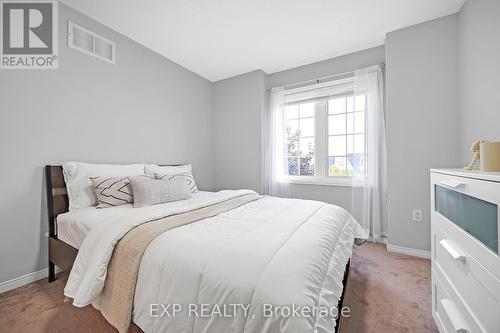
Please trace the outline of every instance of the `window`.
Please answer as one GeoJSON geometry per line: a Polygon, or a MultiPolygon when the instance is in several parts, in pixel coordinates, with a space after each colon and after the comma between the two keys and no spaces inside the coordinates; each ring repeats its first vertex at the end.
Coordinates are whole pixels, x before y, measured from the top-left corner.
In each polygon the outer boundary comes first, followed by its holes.
{"type": "Polygon", "coordinates": [[[344,180],[348,184],[353,174],[366,174],[366,124],[365,109],[366,99],[365,95],[358,95],[354,96],[352,83],[346,83],[319,93],[316,88],[313,93],[309,92],[296,94],[286,92],[284,112],[286,133],[285,154],[285,163],[287,175],[291,181],[305,182],[338,183],[344,180]]]}

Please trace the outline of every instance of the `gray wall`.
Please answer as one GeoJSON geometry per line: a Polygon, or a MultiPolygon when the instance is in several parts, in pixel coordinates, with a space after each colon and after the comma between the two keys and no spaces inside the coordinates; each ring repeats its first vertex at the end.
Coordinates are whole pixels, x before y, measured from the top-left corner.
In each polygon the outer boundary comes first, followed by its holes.
{"type": "Polygon", "coordinates": [[[385,61],[385,49],[382,44],[381,46],[376,47],[334,58],[298,67],[268,75],[267,83],[268,87],[275,87],[293,84],[304,81],[311,80],[331,75],[339,74],[382,63],[385,61]]]}
{"type": "Polygon", "coordinates": [[[59,70],[6,70],[0,72],[0,153],[2,160],[0,167],[0,283],[47,267],[47,227],[42,166],[46,164],[72,160],[115,163],[142,162],[175,163],[191,162],[194,167],[194,173],[201,189],[213,189],[213,152],[212,137],[213,115],[213,88],[212,83],[84,16],[60,3],[59,12],[59,70]],[[66,27],[69,19],[117,42],[117,64],[112,65],[66,47],[66,27]]]}
{"type": "MultiPolygon", "coordinates": [[[[267,85],[268,88],[279,86],[283,86],[305,81],[356,70],[361,68],[383,63],[385,60],[385,49],[383,45],[377,47],[311,64],[271,74],[268,76],[267,85]]],[[[349,210],[351,208],[352,196],[351,187],[339,186],[311,185],[301,184],[291,184],[289,188],[291,197],[295,198],[317,200],[337,205],[349,210]]]]}
{"type": "MultiPolygon", "coordinates": [[[[0,219],[0,283],[46,267],[47,251],[45,234],[47,227],[42,165],[70,160],[116,163],[143,162],[173,163],[192,163],[200,190],[247,188],[262,192],[261,115],[269,100],[267,89],[354,70],[383,62],[387,62],[387,129],[389,168],[388,218],[389,244],[425,250],[430,248],[428,169],[432,167],[456,167],[470,158],[469,145],[476,137],[499,141],[500,103],[500,44],[495,42],[500,32],[500,2],[493,0],[468,0],[460,13],[387,34],[386,45],[268,75],[259,70],[232,78],[212,83],[60,3],[60,69],[53,71],[1,71],[0,76],[0,152],[4,160],[0,167],[0,219]],[[117,42],[117,65],[111,65],[66,47],[66,23],[69,19],[117,42]],[[423,208],[424,223],[411,222],[411,208],[423,208]]],[[[291,197],[320,200],[349,208],[351,201],[350,187],[307,185],[290,185],[291,197]]]]}
{"type": "Polygon", "coordinates": [[[452,15],[390,33],[386,37],[387,133],[388,165],[388,218],[389,244],[399,246],[430,251],[430,211],[429,168],[456,167],[458,160],[457,154],[458,148],[457,138],[458,124],[458,15],[452,15]],[[412,208],[423,209],[424,222],[419,223],[411,221],[412,208]]]}
{"type": "Polygon", "coordinates": [[[265,75],[263,71],[260,70],[219,81],[214,84],[215,113],[214,134],[214,186],[215,190],[228,189],[239,189],[244,188],[254,190],[258,192],[262,192],[262,174],[261,133],[262,122],[261,117],[265,101],[263,95],[265,91],[265,75]]]}
{"type": "MultiPolygon", "coordinates": [[[[429,168],[457,167],[470,160],[469,145],[476,137],[500,141],[500,113],[498,109],[500,94],[500,44],[495,42],[500,32],[500,2],[493,0],[468,0],[458,15],[449,16],[386,34],[386,45],[352,54],[268,75],[264,79],[266,88],[286,85],[365,67],[386,61],[387,93],[388,187],[388,212],[389,244],[404,247],[426,250],[430,250],[429,168]],[[410,221],[412,208],[423,209],[424,221],[420,223],[410,221]]],[[[230,130],[233,125],[240,134],[231,136],[231,140],[224,140],[219,132],[216,147],[216,171],[227,160],[240,166],[240,172],[224,169],[215,179],[215,188],[243,186],[261,190],[261,180],[258,176],[261,167],[260,152],[260,142],[256,133],[262,131],[256,116],[262,112],[261,104],[267,101],[268,93],[262,94],[264,101],[256,101],[263,81],[255,79],[255,72],[216,83],[216,128],[221,121],[220,129],[230,130]],[[248,156],[241,152],[236,153],[234,148],[242,146],[249,151],[248,156]],[[241,95],[245,88],[251,93],[241,95]]],[[[351,189],[347,187],[308,185],[290,185],[291,197],[320,200],[349,208],[351,201],[351,189]]]]}
{"type": "Polygon", "coordinates": [[[459,65],[460,70],[459,89],[460,115],[461,119],[460,152],[462,165],[468,163],[471,157],[470,146],[475,139],[484,139],[492,141],[500,141],[500,10],[500,0],[469,0],[464,5],[459,15],[459,65]]]}
{"type": "MultiPolygon", "coordinates": [[[[262,146],[261,142],[262,128],[262,113],[268,102],[269,96],[267,89],[276,86],[281,86],[335,74],[342,73],[384,62],[385,58],[384,45],[371,49],[267,75],[260,71],[256,71],[224,80],[215,83],[215,129],[214,133],[215,165],[214,185],[216,189],[233,188],[249,188],[261,192],[262,188],[262,146]]],[[[291,197],[319,200],[335,204],[349,209],[351,202],[351,187],[293,184],[289,187],[291,197]]]]}

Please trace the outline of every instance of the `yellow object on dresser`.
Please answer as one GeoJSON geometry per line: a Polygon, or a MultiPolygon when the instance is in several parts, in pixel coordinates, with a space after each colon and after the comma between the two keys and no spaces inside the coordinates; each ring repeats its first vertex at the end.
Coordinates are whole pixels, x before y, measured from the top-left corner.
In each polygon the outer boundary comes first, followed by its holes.
{"type": "Polygon", "coordinates": [[[485,142],[480,144],[480,165],[481,171],[496,172],[500,172],[500,142],[485,142]]]}

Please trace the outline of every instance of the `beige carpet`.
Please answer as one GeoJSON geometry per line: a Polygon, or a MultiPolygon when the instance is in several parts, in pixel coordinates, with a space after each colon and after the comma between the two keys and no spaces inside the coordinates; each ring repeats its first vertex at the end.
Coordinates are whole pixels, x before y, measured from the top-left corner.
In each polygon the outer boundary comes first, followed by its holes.
{"type": "Polygon", "coordinates": [[[431,275],[430,260],[387,252],[384,245],[376,244],[367,244],[355,249],[352,261],[349,280],[347,286],[344,306],[348,306],[351,311],[351,317],[341,319],[341,332],[345,333],[364,332],[362,333],[397,332],[421,333],[428,332],[438,332],[431,315],[431,275]]]}
{"type": "MultiPolygon", "coordinates": [[[[366,244],[355,249],[352,261],[350,278],[347,286],[344,306],[351,308],[351,318],[343,318],[341,325],[341,333],[376,333],[409,332],[413,333],[428,332],[438,332],[431,317],[430,272],[430,261],[386,252],[384,245],[366,244]]],[[[43,280],[19,288],[0,295],[0,332],[32,332],[116,332],[100,314],[90,306],[79,310],[64,302],[63,292],[65,276],[50,284],[43,280]]],[[[131,332],[138,332],[137,328],[132,328],[131,332]]]]}

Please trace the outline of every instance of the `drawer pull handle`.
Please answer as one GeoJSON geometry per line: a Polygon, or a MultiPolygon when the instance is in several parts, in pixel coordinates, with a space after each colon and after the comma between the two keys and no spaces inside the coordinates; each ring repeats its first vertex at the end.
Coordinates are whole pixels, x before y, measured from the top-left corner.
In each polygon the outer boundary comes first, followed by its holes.
{"type": "Polygon", "coordinates": [[[465,187],[466,184],[463,182],[458,180],[452,179],[446,179],[441,181],[440,180],[440,184],[448,187],[456,189],[460,187],[465,187]]]}
{"type": "Polygon", "coordinates": [[[467,327],[463,319],[455,305],[450,299],[441,299],[440,302],[445,312],[452,324],[454,331],[458,333],[467,333],[468,331],[467,327]]]}
{"type": "Polygon", "coordinates": [[[465,253],[461,250],[458,247],[452,240],[447,239],[443,239],[439,242],[442,246],[454,260],[458,260],[465,261],[466,257],[467,257],[465,253]]]}

